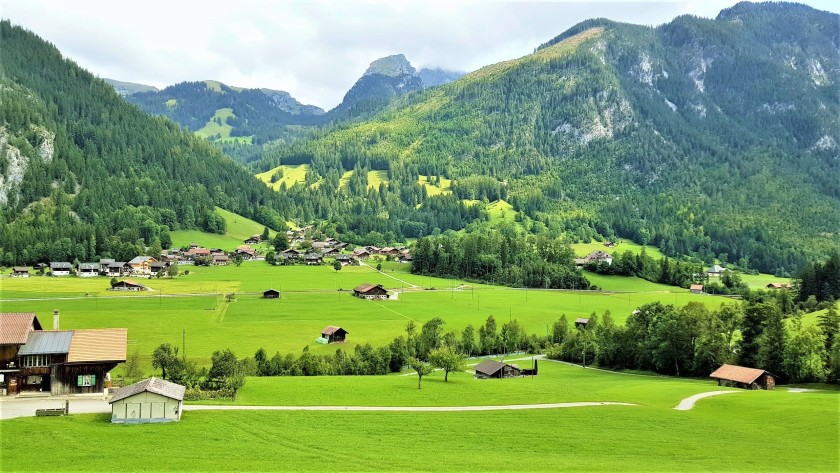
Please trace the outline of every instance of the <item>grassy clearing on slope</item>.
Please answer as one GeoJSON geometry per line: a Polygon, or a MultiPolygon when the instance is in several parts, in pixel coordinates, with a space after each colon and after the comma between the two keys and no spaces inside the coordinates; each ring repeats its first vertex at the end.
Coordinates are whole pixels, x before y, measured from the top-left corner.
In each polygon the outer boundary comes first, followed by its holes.
{"type": "Polygon", "coordinates": [[[741,280],[749,285],[751,289],[760,289],[764,288],[771,283],[778,283],[787,284],[792,283],[792,278],[780,278],[770,274],[761,273],[756,275],[744,274],[740,274],[741,280]]]}
{"type": "Polygon", "coordinates": [[[232,126],[227,123],[227,119],[230,118],[235,117],[231,108],[217,109],[214,115],[207,123],[204,127],[196,131],[195,134],[205,138],[212,137],[218,134],[223,138],[230,138],[230,131],[232,130],[232,126]],[[216,119],[221,119],[221,124],[217,123],[216,119]]]}
{"type": "Polygon", "coordinates": [[[299,165],[281,165],[263,173],[256,174],[257,178],[265,183],[274,190],[279,190],[283,183],[288,188],[298,184],[304,184],[306,175],[310,167],[309,163],[299,165]],[[271,181],[276,172],[282,171],[283,177],[277,181],[272,183],[271,181]]]}
{"type": "Polygon", "coordinates": [[[640,254],[644,247],[648,256],[655,259],[665,258],[659,249],[653,246],[643,246],[628,240],[622,240],[615,247],[606,247],[603,242],[579,243],[570,244],[570,246],[578,257],[582,257],[594,251],[604,251],[611,254],[622,253],[629,251],[635,255],[640,254]]]}
{"type": "Polygon", "coordinates": [[[379,170],[377,171],[369,171],[367,176],[368,182],[368,188],[378,189],[381,183],[388,183],[388,172],[379,170]]]}
{"type": "Polygon", "coordinates": [[[418,179],[419,184],[425,187],[427,192],[429,196],[434,196],[442,194],[452,194],[451,188],[452,180],[444,178],[440,178],[439,185],[434,185],[429,182],[429,177],[421,175],[418,179]]]}
{"type": "MultiPolygon", "coordinates": [[[[424,389],[406,388],[398,392],[407,404],[430,405],[465,394],[474,398],[499,394],[498,400],[513,399],[509,391],[520,391],[521,396],[562,401],[576,399],[592,388],[590,401],[608,396],[615,401],[638,401],[642,405],[493,412],[288,412],[262,411],[186,412],[179,423],[132,425],[110,425],[108,415],[73,415],[66,417],[21,418],[3,421],[0,439],[5,471],[39,471],[72,470],[110,471],[117,462],[124,471],[155,469],[162,464],[169,471],[247,470],[252,471],[548,471],[615,471],[617,464],[624,471],[838,471],[838,393],[832,392],[797,394],[780,389],[773,391],[746,391],[702,400],[690,411],[673,411],[681,396],[704,387],[710,383],[599,373],[572,368],[549,373],[557,378],[555,396],[530,387],[545,381],[525,379],[495,380],[463,380],[470,390],[449,383],[424,381],[424,389]],[[503,439],[504,447],[488,456],[487,439],[503,439]],[[51,445],[51,456],[31,447],[32,438],[51,445]],[[338,452],[342,455],[325,461],[324,452],[338,452]],[[413,454],[415,446],[422,445],[424,454],[413,454]],[[108,445],[105,450],[91,446],[108,445]]],[[[413,385],[411,377],[268,379],[290,383],[288,392],[277,391],[278,401],[304,400],[313,395],[325,398],[336,388],[336,399],[366,395],[366,389],[372,390],[371,401],[382,391],[376,384],[403,383],[413,385]],[[363,387],[355,395],[347,385],[363,387]]],[[[242,395],[254,380],[249,378],[242,395]]]]}
{"type": "MultiPolygon", "coordinates": [[[[208,248],[219,248],[229,251],[234,250],[237,246],[242,245],[244,240],[255,234],[263,234],[264,225],[232,212],[216,207],[213,211],[226,221],[226,233],[222,235],[194,230],[180,230],[171,232],[173,246],[178,248],[188,245],[193,242],[208,248]]],[[[270,238],[277,234],[274,230],[269,229],[270,238]]]]}

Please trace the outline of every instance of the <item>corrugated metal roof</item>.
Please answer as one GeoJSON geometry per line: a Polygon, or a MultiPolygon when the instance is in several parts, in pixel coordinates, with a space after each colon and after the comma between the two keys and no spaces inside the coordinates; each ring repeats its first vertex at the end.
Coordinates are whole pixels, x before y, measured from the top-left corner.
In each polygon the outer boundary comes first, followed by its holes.
{"type": "Polygon", "coordinates": [[[122,388],[115,392],[114,396],[109,402],[110,404],[143,392],[151,392],[165,396],[177,400],[183,400],[185,390],[184,386],[161,379],[153,377],[122,388]]]}
{"type": "Polygon", "coordinates": [[[25,344],[20,348],[19,355],[57,354],[66,354],[69,350],[73,333],[72,331],[31,331],[25,344]]]}
{"type": "Polygon", "coordinates": [[[733,365],[724,364],[710,375],[710,378],[726,380],[747,384],[751,384],[763,374],[766,372],[764,370],[733,365]]]}
{"type": "Polygon", "coordinates": [[[115,361],[122,362],[126,360],[127,328],[112,328],[108,329],[76,330],[72,338],[68,355],[67,363],[99,362],[104,361],[115,361]]]}
{"type": "Polygon", "coordinates": [[[0,313],[0,345],[22,345],[26,343],[29,332],[33,329],[41,330],[41,325],[35,313],[0,313]]]}

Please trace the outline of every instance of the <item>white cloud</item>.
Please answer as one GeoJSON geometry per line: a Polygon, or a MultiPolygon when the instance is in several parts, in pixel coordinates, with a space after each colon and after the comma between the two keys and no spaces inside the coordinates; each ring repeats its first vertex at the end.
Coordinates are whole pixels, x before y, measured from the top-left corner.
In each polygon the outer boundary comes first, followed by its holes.
{"type": "MultiPolygon", "coordinates": [[[[97,75],[161,87],[186,80],[215,79],[230,85],[286,90],[301,101],[329,108],[336,105],[372,60],[391,54],[404,53],[415,67],[434,66],[466,71],[530,53],[534,48],[582,20],[599,16],[631,23],[657,25],[685,13],[712,17],[735,1],[675,2],[483,2],[472,0],[449,0],[441,3],[398,1],[301,1],[273,2],[256,0],[188,2],[152,0],[130,4],[105,0],[62,2],[43,0],[4,0],[0,5],[0,16],[29,29],[56,45],[64,54],[97,75]]],[[[807,2],[820,9],[838,11],[831,2],[807,2]]]]}

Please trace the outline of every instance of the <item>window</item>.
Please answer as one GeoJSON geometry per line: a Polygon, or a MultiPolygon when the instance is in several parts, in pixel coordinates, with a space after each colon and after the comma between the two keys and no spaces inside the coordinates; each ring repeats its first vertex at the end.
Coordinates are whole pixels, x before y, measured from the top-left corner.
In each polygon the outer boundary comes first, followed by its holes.
{"type": "Polygon", "coordinates": [[[23,367],[48,367],[50,364],[50,355],[29,355],[24,357],[23,358],[23,367]]]}

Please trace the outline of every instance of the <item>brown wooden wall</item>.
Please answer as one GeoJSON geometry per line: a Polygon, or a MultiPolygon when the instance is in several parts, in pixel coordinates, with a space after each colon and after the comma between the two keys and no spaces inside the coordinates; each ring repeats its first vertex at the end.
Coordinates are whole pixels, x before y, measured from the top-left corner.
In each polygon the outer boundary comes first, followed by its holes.
{"type": "Polygon", "coordinates": [[[53,368],[51,384],[51,391],[53,395],[75,394],[98,393],[102,393],[105,386],[105,377],[107,373],[116,367],[117,363],[104,363],[100,364],[58,365],[53,368]],[[83,387],[77,386],[77,380],[79,375],[96,375],[95,385],[87,387],[83,387]]]}

